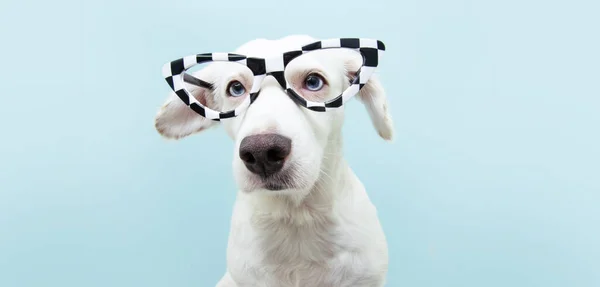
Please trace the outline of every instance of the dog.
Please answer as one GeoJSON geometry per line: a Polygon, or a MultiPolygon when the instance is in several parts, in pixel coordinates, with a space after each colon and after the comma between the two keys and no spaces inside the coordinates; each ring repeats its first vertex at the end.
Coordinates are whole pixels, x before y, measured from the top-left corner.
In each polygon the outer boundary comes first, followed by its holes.
{"type": "MultiPolygon", "coordinates": [[[[156,115],[154,125],[159,134],[168,139],[181,139],[219,125],[235,143],[233,166],[234,178],[239,189],[237,193],[232,216],[227,251],[227,267],[225,273],[216,284],[217,287],[276,287],[299,286],[311,287],[330,286],[343,287],[384,286],[388,269],[388,248],[386,238],[378,217],[376,208],[369,199],[364,186],[344,159],[342,151],[342,127],[345,115],[343,108],[320,113],[302,107],[288,95],[275,78],[266,76],[261,84],[260,94],[241,116],[215,121],[202,117],[192,110],[172,91],[156,115]]],[[[324,82],[315,97],[335,97],[348,87],[363,59],[340,52],[306,57],[298,60],[290,73],[291,82],[297,81],[302,86],[303,69],[315,69],[322,75],[322,79],[311,79],[312,86],[319,81],[324,82]]],[[[377,134],[387,142],[393,139],[393,124],[385,92],[378,76],[374,74],[355,96],[366,109],[377,134]]],[[[236,49],[234,53],[254,57],[266,57],[317,41],[314,37],[304,35],[293,35],[275,39],[258,39],[247,42],[236,49]]],[[[194,74],[212,84],[213,91],[192,95],[201,103],[221,103],[228,92],[228,81],[236,77],[237,71],[229,65],[213,63],[194,74]]]]}

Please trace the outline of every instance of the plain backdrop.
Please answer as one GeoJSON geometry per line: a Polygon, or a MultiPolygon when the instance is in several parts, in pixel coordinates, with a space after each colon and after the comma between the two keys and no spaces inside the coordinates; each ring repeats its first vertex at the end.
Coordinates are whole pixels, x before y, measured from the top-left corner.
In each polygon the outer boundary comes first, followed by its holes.
{"type": "Polygon", "coordinates": [[[586,287],[600,286],[600,50],[598,1],[482,1],[471,0],[269,1],[127,1],[1,0],[0,13],[0,287],[120,287],[213,286],[224,273],[229,222],[236,191],[231,171],[233,144],[219,128],[175,143],[163,140],[153,128],[153,117],[170,90],[161,75],[162,64],[189,54],[229,51],[254,38],[278,38],[290,34],[308,34],[318,38],[365,37],[384,40],[388,48],[379,71],[388,94],[396,129],[395,143],[386,143],[377,136],[363,107],[354,100],[347,109],[344,152],[378,209],[389,242],[390,262],[387,286],[586,287]]]}

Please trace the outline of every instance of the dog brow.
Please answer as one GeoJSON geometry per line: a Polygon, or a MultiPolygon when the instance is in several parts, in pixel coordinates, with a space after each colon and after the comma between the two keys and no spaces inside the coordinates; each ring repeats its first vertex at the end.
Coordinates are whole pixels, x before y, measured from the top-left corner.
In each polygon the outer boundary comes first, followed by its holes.
{"type": "Polygon", "coordinates": [[[208,88],[209,89],[213,90],[214,88],[213,84],[210,83],[197,78],[186,73],[185,74],[184,72],[183,77],[184,82],[200,87],[208,88]]]}

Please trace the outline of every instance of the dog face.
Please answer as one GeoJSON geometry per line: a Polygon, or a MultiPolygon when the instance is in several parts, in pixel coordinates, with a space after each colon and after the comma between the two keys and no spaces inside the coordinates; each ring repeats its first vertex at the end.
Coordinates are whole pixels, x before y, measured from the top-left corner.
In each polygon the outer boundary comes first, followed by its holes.
{"type": "MultiPolygon", "coordinates": [[[[241,192],[266,192],[276,194],[306,195],[323,176],[328,176],[325,164],[333,155],[341,153],[341,132],[344,116],[343,107],[326,112],[315,112],[300,106],[288,95],[274,77],[267,77],[262,81],[259,95],[251,106],[241,115],[218,122],[203,118],[190,109],[172,92],[156,116],[155,127],[163,137],[179,139],[199,132],[216,125],[221,125],[235,143],[233,166],[234,175],[241,192]]],[[[350,71],[357,71],[363,61],[360,54],[342,50],[322,50],[304,55],[289,63],[284,75],[288,83],[306,99],[313,101],[327,101],[341,94],[349,85],[353,75],[350,71]]],[[[227,62],[213,62],[193,75],[211,84],[211,89],[196,89],[192,94],[202,104],[226,111],[235,108],[247,96],[253,83],[251,71],[238,64],[227,62]]],[[[392,121],[388,112],[385,94],[377,77],[373,76],[356,97],[365,105],[379,136],[391,141],[393,132],[392,121]]],[[[276,40],[262,39],[251,41],[238,48],[234,53],[263,58],[317,41],[309,36],[290,36],[276,40]]]]}

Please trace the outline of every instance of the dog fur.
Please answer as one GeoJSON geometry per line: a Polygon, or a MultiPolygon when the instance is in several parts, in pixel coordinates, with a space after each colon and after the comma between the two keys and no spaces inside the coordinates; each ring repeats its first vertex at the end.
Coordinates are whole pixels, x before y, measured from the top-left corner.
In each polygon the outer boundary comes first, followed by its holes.
{"type": "MultiPolygon", "coordinates": [[[[239,188],[232,217],[227,252],[227,270],[218,283],[217,287],[275,287],[302,286],[309,287],[332,286],[341,287],[384,286],[388,267],[388,252],[386,238],[379,222],[376,208],[371,202],[363,185],[344,159],[342,151],[342,127],[344,116],[344,108],[324,113],[310,111],[296,104],[271,76],[263,80],[260,96],[243,115],[218,122],[207,120],[196,114],[183,104],[175,94],[171,93],[155,118],[155,127],[162,136],[172,139],[180,139],[215,126],[221,126],[235,143],[233,166],[234,177],[239,188]],[[286,160],[284,168],[288,175],[285,189],[275,191],[266,189],[258,176],[248,171],[237,154],[241,142],[246,136],[267,133],[278,133],[292,140],[292,151],[286,160]]],[[[332,97],[341,93],[348,85],[352,70],[360,66],[360,59],[341,52],[306,57],[289,66],[286,74],[292,80],[307,69],[317,69],[327,79],[327,86],[318,97],[332,97]]],[[[378,134],[385,140],[393,140],[393,126],[383,87],[375,73],[357,97],[364,105],[378,134]]],[[[196,73],[197,77],[213,81],[215,88],[214,93],[199,93],[194,95],[199,101],[215,103],[227,109],[226,87],[229,80],[241,71],[231,65],[214,63],[196,73]]],[[[273,40],[259,39],[248,42],[237,49],[236,53],[258,57],[264,57],[313,42],[314,38],[302,35],[295,35],[273,40]]]]}

